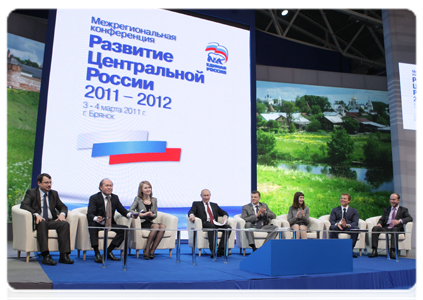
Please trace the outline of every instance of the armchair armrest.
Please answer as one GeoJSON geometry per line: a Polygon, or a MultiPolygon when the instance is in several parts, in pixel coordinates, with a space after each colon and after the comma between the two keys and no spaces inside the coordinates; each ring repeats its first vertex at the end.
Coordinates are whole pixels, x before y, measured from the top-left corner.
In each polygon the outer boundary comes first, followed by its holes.
{"type": "Polygon", "coordinates": [[[193,222],[190,221],[188,217],[187,218],[187,228],[190,229],[202,229],[202,223],[201,219],[200,219],[196,217],[195,216],[195,221],[193,222]]]}
{"type": "Polygon", "coordinates": [[[330,230],[329,229],[331,225],[330,221],[329,220],[329,215],[324,215],[326,216],[322,216],[317,219],[321,221],[324,223],[324,228],[322,229],[326,230],[330,230]]]}
{"type": "Polygon", "coordinates": [[[75,247],[76,249],[85,251],[91,249],[91,243],[89,237],[88,229],[86,227],[88,226],[88,222],[86,214],[83,209],[76,209],[72,211],[76,216],[78,219],[77,229],[75,243],[75,247]]]}
{"type": "Polygon", "coordinates": [[[375,216],[377,217],[372,217],[365,220],[367,227],[370,233],[371,232],[372,232],[373,227],[376,226],[380,218],[380,216],[375,216]]]}
{"type": "Polygon", "coordinates": [[[77,213],[72,211],[68,211],[67,218],[66,216],[66,220],[69,224],[70,232],[70,242],[71,250],[72,252],[75,248],[76,239],[78,226],[79,221],[79,217],[77,213]]]}
{"type": "Polygon", "coordinates": [[[240,217],[240,215],[235,215],[234,218],[237,223],[236,225],[236,229],[244,229],[245,227],[245,222],[246,224],[245,220],[240,217]]]}
{"type": "Polygon", "coordinates": [[[167,228],[177,229],[178,218],[175,216],[171,214],[160,212],[158,212],[158,219],[160,216],[161,221],[160,222],[164,224],[166,227],[167,228]],[[175,225],[176,222],[176,227],[175,225]]]}
{"type": "MultiPolygon", "coordinates": [[[[283,215],[277,216],[276,219],[281,221],[281,225],[278,227],[285,227],[289,228],[291,227],[287,219],[287,214],[285,214],[283,215]]],[[[275,220],[274,218],[272,221],[275,220]]]]}
{"type": "MultiPolygon", "coordinates": [[[[274,220],[273,218],[269,224],[272,225],[279,227],[287,227],[285,226],[281,226],[283,225],[283,221],[285,220],[275,218],[274,220]]],[[[289,223],[288,226],[289,228],[289,223]]]]}
{"type": "Polygon", "coordinates": [[[31,244],[26,242],[31,242],[33,238],[33,218],[32,213],[28,211],[20,208],[19,204],[12,207],[12,219],[13,223],[12,223],[14,239],[13,237],[13,249],[15,250],[28,252],[26,245],[31,244]]]}
{"type": "MultiPolygon", "coordinates": [[[[187,224],[187,229],[202,229],[202,220],[196,217],[194,222],[192,222],[190,221],[188,216],[186,216],[187,224]]],[[[194,246],[193,239],[193,232],[189,230],[188,232],[189,242],[189,246],[192,247],[194,246]]],[[[197,231],[197,236],[199,236],[199,234],[197,231]]],[[[198,244],[198,239],[197,242],[198,244]]]]}
{"type": "Polygon", "coordinates": [[[116,212],[115,213],[114,218],[116,223],[119,225],[124,225],[130,227],[131,223],[131,220],[135,220],[132,218],[127,218],[126,216],[122,216],[120,213],[116,212]]]}

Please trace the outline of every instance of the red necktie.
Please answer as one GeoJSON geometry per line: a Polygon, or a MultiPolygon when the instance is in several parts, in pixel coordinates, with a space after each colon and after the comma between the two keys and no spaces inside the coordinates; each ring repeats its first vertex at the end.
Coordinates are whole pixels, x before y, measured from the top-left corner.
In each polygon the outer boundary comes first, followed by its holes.
{"type": "Polygon", "coordinates": [[[210,219],[210,223],[213,223],[214,218],[208,202],[206,203],[207,207],[207,211],[209,215],[210,219]]]}

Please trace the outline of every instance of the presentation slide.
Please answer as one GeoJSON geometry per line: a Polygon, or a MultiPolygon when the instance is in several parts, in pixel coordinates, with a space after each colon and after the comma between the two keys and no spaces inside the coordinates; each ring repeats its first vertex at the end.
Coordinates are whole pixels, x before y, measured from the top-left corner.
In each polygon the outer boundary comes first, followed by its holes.
{"type": "Polygon", "coordinates": [[[399,71],[400,83],[401,97],[403,120],[403,129],[410,130],[416,130],[416,123],[417,101],[417,66],[414,64],[399,63],[399,71]]]}
{"type": "Polygon", "coordinates": [[[124,205],[129,206],[137,195],[139,183],[146,180],[152,184],[153,196],[158,198],[160,207],[190,207],[193,201],[199,201],[201,189],[209,189],[212,195],[211,201],[223,206],[240,206],[250,201],[251,185],[251,124],[250,67],[250,31],[243,29],[167,10],[57,10],[48,91],[41,170],[52,175],[53,186],[65,203],[88,203],[89,196],[99,191],[99,182],[104,178],[112,179],[115,191],[124,205]]]}

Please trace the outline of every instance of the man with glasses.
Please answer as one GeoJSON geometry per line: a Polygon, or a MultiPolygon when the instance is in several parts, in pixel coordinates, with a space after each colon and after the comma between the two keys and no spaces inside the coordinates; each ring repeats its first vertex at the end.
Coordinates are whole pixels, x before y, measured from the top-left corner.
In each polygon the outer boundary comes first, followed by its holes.
{"type": "Polygon", "coordinates": [[[33,230],[37,230],[37,240],[39,244],[41,253],[43,257],[42,263],[46,265],[55,265],[58,263],[53,260],[49,253],[48,244],[48,229],[54,229],[57,231],[60,255],[59,262],[66,264],[72,264],[75,262],[69,258],[70,251],[70,237],[69,224],[66,220],[66,216],[68,212],[67,206],[61,201],[57,192],[57,191],[51,189],[52,183],[51,176],[46,173],[42,173],[37,177],[38,187],[27,191],[24,199],[21,204],[21,209],[25,209],[32,213],[34,219],[33,230]],[[57,214],[56,209],[60,212],[57,214]]]}

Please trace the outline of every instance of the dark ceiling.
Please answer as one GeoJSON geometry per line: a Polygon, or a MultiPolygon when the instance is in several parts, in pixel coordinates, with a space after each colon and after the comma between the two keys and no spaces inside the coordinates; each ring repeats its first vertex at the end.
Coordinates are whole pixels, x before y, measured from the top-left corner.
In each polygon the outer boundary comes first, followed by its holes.
{"type": "Polygon", "coordinates": [[[330,9],[289,9],[287,15],[281,16],[282,9],[261,9],[256,11],[256,29],[271,34],[287,39],[313,46],[320,47],[338,52],[351,60],[351,69],[353,73],[367,74],[372,75],[386,75],[384,41],[382,19],[382,11],[369,9],[364,10],[330,9]]]}
{"type": "MultiPolygon", "coordinates": [[[[282,9],[257,9],[255,13],[256,30],[258,30],[297,42],[312,46],[319,47],[339,52],[340,53],[351,60],[351,70],[353,73],[374,75],[386,75],[384,41],[383,35],[382,12],[380,9],[364,9],[360,10],[336,9],[289,9],[287,15],[281,16],[282,9]]],[[[48,10],[16,10],[15,12],[46,20],[48,16],[48,10]]]]}

